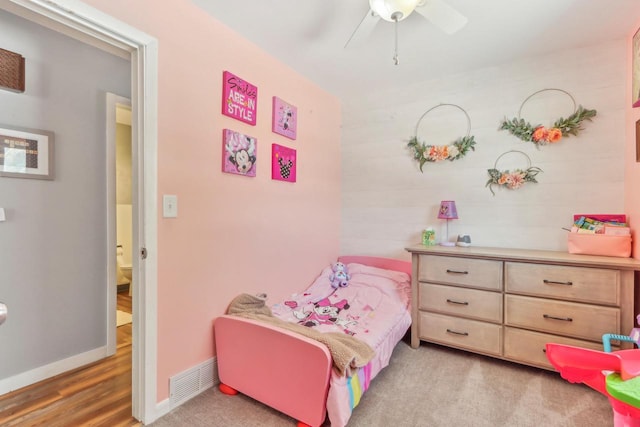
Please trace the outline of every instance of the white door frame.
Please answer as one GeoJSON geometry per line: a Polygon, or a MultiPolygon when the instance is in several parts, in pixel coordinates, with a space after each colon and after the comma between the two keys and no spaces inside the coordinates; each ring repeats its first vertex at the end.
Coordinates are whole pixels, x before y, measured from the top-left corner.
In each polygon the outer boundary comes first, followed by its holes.
{"type": "MultiPolygon", "coordinates": [[[[89,44],[130,60],[131,66],[132,144],[138,147],[131,160],[137,163],[132,165],[134,186],[133,203],[133,248],[147,248],[147,258],[143,261],[137,256],[133,256],[133,278],[135,285],[133,289],[133,333],[132,368],[133,416],[147,424],[159,417],[156,404],[157,396],[157,99],[158,43],[156,39],[96,9],[76,0],[0,0],[0,8],[89,44]]],[[[110,247],[111,261],[115,267],[115,252],[110,247]]]]}

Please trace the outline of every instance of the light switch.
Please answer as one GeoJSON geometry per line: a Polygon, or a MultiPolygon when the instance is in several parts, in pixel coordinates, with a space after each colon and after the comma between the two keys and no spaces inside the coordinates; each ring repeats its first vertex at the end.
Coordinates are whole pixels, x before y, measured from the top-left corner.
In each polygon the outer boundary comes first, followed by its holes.
{"type": "Polygon", "coordinates": [[[176,195],[163,195],[163,217],[168,218],[176,218],[178,215],[178,203],[176,195]]]}
{"type": "Polygon", "coordinates": [[[0,208],[0,222],[3,221],[7,220],[6,219],[5,213],[5,209],[4,208],[0,208]]]}

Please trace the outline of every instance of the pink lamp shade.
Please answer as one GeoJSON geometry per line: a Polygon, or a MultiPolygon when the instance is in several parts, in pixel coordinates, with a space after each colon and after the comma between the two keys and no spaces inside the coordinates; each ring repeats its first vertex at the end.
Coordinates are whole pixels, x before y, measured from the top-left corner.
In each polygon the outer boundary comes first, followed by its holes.
{"type": "Polygon", "coordinates": [[[438,219],[458,219],[457,209],[454,201],[441,201],[441,203],[438,215],[438,219]]]}
{"type": "Polygon", "coordinates": [[[455,246],[455,243],[449,241],[449,232],[448,227],[450,219],[458,219],[457,209],[454,201],[441,201],[441,203],[438,215],[438,219],[446,219],[447,229],[446,236],[446,240],[440,242],[440,245],[445,246],[455,246]]]}

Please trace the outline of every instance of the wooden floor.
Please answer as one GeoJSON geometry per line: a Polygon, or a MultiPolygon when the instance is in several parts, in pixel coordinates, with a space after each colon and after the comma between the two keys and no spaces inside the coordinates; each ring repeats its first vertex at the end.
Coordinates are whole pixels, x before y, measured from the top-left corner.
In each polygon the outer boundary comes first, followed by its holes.
{"type": "MultiPolygon", "coordinates": [[[[0,396],[0,426],[43,426],[50,427],[83,426],[125,427],[142,425],[132,417],[131,370],[132,324],[117,327],[117,349],[115,355],[103,360],[10,393],[0,396]]],[[[131,313],[132,309],[131,297],[125,292],[119,292],[118,297],[118,309],[131,313]]]]}

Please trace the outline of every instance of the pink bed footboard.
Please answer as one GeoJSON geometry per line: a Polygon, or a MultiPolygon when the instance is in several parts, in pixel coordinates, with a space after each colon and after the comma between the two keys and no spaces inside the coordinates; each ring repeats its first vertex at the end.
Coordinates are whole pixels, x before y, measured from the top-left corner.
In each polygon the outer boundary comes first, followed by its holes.
{"type": "MultiPolygon", "coordinates": [[[[309,426],[318,427],[324,422],[327,411],[327,397],[331,379],[332,361],[328,349],[322,344],[298,334],[263,323],[235,316],[223,315],[216,319],[214,326],[219,376],[221,383],[257,400],[309,426]]],[[[345,264],[357,263],[375,267],[404,272],[411,276],[411,262],[378,257],[360,256],[343,256],[338,259],[345,264]]]]}
{"type": "Polygon", "coordinates": [[[220,381],[244,394],[311,426],[319,426],[323,423],[326,413],[326,402],[332,362],[329,352],[325,346],[301,335],[248,319],[225,315],[216,319],[214,327],[220,381]]]}

